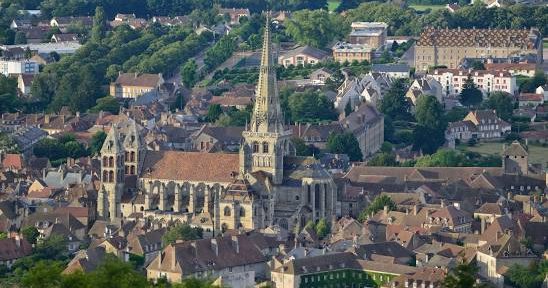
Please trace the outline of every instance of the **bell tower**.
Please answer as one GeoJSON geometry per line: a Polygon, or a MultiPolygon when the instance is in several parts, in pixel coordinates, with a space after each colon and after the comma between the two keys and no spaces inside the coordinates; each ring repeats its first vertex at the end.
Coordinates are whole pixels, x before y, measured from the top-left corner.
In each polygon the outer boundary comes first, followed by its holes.
{"type": "Polygon", "coordinates": [[[121,217],[120,204],[124,187],[123,152],[116,127],[113,125],[106,138],[101,150],[101,188],[98,197],[98,213],[100,217],[114,221],[121,217]]]}
{"type": "Polygon", "coordinates": [[[281,110],[277,87],[276,72],[272,55],[270,28],[270,18],[267,14],[263,43],[260,69],[256,92],[256,98],[250,125],[246,129],[243,133],[244,140],[240,149],[240,175],[244,175],[251,172],[262,171],[270,175],[274,184],[281,184],[283,181],[283,157],[291,154],[291,130],[285,130],[283,123],[284,122],[281,110]]]}
{"type": "Polygon", "coordinates": [[[140,173],[140,169],[142,166],[142,161],[144,154],[142,140],[139,133],[135,120],[129,119],[129,124],[126,135],[123,142],[124,156],[124,171],[126,176],[139,175],[140,173]]]}

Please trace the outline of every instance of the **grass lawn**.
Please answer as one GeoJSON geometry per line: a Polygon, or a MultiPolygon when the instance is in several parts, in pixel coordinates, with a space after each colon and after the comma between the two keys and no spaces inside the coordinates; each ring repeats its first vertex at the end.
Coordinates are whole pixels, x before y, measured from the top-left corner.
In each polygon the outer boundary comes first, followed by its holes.
{"type": "MultiPolygon", "coordinates": [[[[502,153],[502,149],[503,143],[481,143],[471,147],[463,144],[458,146],[457,149],[464,151],[470,151],[479,153],[483,155],[494,154],[500,155],[502,153]]],[[[529,144],[529,163],[545,164],[548,160],[548,147],[544,147],[540,145],[534,144],[529,144]]]]}
{"type": "Polygon", "coordinates": [[[434,11],[446,8],[445,7],[445,5],[410,5],[408,6],[418,11],[424,11],[428,9],[430,9],[433,11],[434,11]]]}
{"type": "Polygon", "coordinates": [[[328,3],[328,10],[331,11],[335,11],[338,7],[340,4],[340,0],[329,0],[328,3]]]}

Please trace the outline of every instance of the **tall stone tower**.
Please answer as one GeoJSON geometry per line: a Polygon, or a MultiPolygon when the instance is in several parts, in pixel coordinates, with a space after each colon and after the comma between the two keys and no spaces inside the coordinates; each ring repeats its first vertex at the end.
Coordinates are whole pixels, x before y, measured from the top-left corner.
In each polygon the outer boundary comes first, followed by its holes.
{"type": "Polygon", "coordinates": [[[98,197],[98,215],[104,219],[108,219],[111,221],[115,221],[121,217],[120,203],[124,187],[123,152],[116,127],[113,125],[106,138],[101,150],[101,188],[98,197]]]}
{"type": "Polygon", "coordinates": [[[517,141],[513,141],[507,148],[506,145],[503,149],[503,162],[504,172],[507,174],[514,174],[527,175],[529,170],[528,166],[528,155],[527,146],[523,146],[522,144],[517,141]]]}
{"type": "Polygon", "coordinates": [[[123,145],[124,151],[124,171],[126,176],[139,175],[142,165],[142,161],[144,154],[144,147],[141,140],[142,140],[138,131],[137,125],[135,121],[130,119],[129,121],[129,125],[127,130],[127,134],[124,139],[123,145]]]}
{"type": "Polygon", "coordinates": [[[276,75],[272,53],[269,17],[267,15],[262,52],[261,63],[258,82],[256,92],[256,98],[250,125],[243,133],[244,140],[240,149],[240,174],[244,175],[251,172],[262,171],[270,175],[274,185],[283,183],[283,157],[290,154],[292,150],[290,130],[284,130],[283,120],[278,93],[276,75]]]}

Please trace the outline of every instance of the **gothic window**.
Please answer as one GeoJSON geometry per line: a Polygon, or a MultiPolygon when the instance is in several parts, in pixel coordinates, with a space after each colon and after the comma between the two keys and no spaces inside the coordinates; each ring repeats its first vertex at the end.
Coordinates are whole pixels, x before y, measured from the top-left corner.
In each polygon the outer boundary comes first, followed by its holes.
{"type": "Polygon", "coordinates": [[[253,142],[253,153],[258,153],[259,151],[259,144],[257,142],[253,142]]]}
{"type": "Polygon", "coordinates": [[[108,182],[114,182],[114,173],[113,171],[109,171],[108,174],[108,182]]]}
{"type": "Polygon", "coordinates": [[[125,171],[126,175],[131,175],[129,166],[127,164],[125,167],[125,171]]]}
{"type": "Polygon", "coordinates": [[[103,158],[103,164],[101,164],[105,167],[109,166],[108,165],[108,159],[105,155],[103,158]]]}
{"type": "Polygon", "coordinates": [[[104,182],[108,182],[108,173],[107,171],[103,171],[102,181],[104,182]]]}
{"type": "Polygon", "coordinates": [[[110,156],[108,161],[109,163],[108,162],[108,167],[113,167],[114,165],[114,157],[110,156]]]}
{"type": "Polygon", "coordinates": [[[129,160],[129,152],[127,151],[125,151],[124,155],[124,159],[127,163],[129,160]]]}
{"type": "Polygon", "coordinates": [[[135,175],[136,174],[135,167],[136,166],[132,165],[130,167],[130,175],[135,175]]]}
{"type": "Polygon", "coordinates": [[[240,217],[245,217],[245,209],[242,207],[240,207],[240,217]]]}
{"type": "Polygon", "coordinates": [[[231,216],[231,210],[227,205],[224,209],[224,216],[231,216]]]}
{"type": "Polygon", "coordinates": [[[310,205],[311,203],[311,187],[309,183],[307,186],[307,200],[310,205]]]}
{"type": "Polygon", "coordinates": [[[130,160],[131,162],[135,162],[135,153],[136,152],[132,151],[130,153],[130,160]]]}
{"type": "Polygon", "coordinates": [[[263,142],[263,153],[269,153],[269,144],[267,142],[263,142]]]}

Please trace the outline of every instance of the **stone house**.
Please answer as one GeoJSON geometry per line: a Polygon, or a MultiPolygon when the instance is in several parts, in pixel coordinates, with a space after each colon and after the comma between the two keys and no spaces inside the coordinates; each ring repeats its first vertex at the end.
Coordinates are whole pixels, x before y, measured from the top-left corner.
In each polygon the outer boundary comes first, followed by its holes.
{"type": "Polygon", "coordinates": [[[158,98],[160,95],[160,89],[164,81],[162,74],[133,73],[121,73],[116,80],[116,81],[110,84],[110,95],[119,98],[126,98],[135,99],[142,96],[150,95],[154,98],[158,98]]]}
{"type": "Polygon", "coordinates": [[[499,118],[494,110],[476,110],[474,111],[470,111],[462,121],[454,122],[450,122],[446,131],[446,139],[451,142],[456,140],[463,141],[467,141],[471,139],[498,139],[502,137],[511,130],[511,125],[507,122],[499,118]]]}
{"type": "Polygon", "coordinates": [[[384,141],[384,116],[372,105],[366,103],[359,106],[356,110],[340,121],[341,125],[348,131],[352,133],[357,139],[364,158],[372,155],[378,151],[384,141]]]}
{"type": "Polygon", "coordinates": [[[329,58],[329,54],[322,50],[309,46],[302,46],[295,49],[284,52],[278,57],[278,64],[282,65],[287,68],[292,65],[295,66],[303,66],[308,64],[313,65],[323,61],[329,58]]]}

